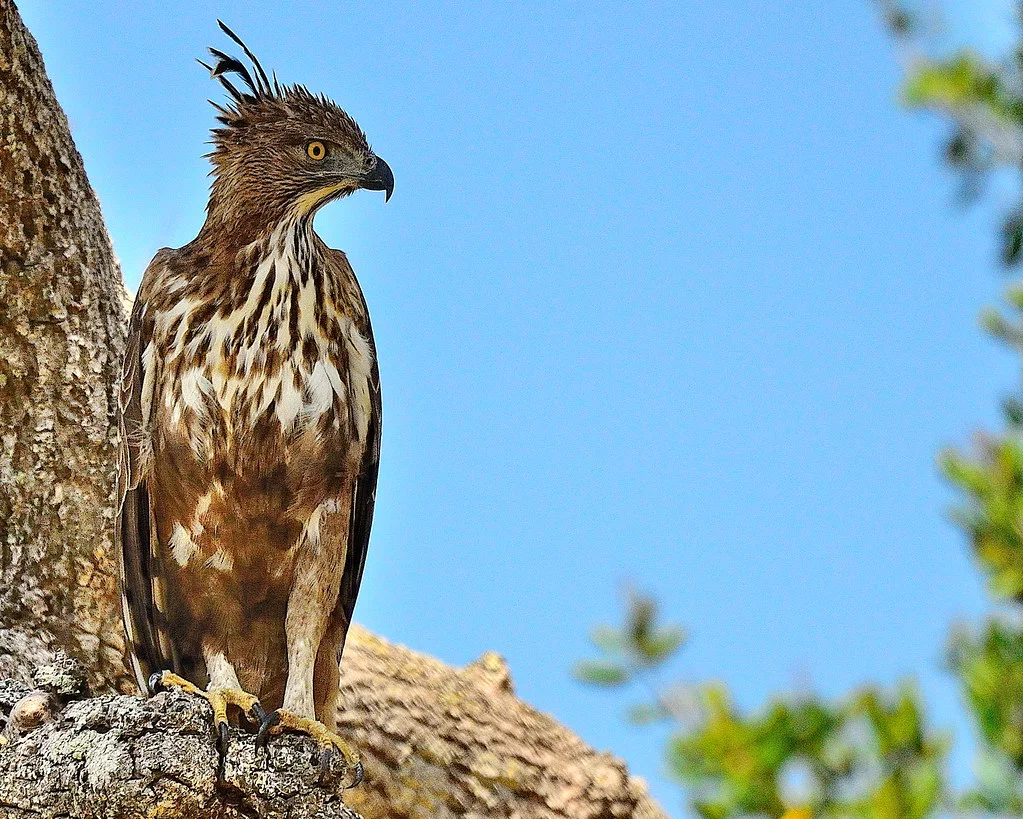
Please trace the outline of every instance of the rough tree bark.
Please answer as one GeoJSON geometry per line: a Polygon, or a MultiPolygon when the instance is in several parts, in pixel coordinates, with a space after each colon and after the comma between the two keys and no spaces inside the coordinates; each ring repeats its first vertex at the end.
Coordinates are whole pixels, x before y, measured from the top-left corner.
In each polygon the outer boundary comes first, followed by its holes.
{"type": "Polygon", "coordinates": [[[112,683],[121,673],[116,587],[111,569],[111,504],[117,435],[111,421],[115,403],[113,388],[124,336],[124,290],[98,205],[36,47],[10,0],[0,0],[0,521],[0,676],[26,677],[56,645],[85,661],[97,687],[112,683]]]}
{"type": "Polygon", "coordinates": [[[109,695],[82,699],[86,674],[83,665],[62,654],[59,659],[36,670],[34,684],[40,689],[30,693],[30,687],[14,680],[0,681],[0,711],[11,714],[2,736],[16,740],[0,747],[0,816],[4,819],[66,819],[73,816],[94,819],[185,819],[299,819],[361,819],[342,802],[334,783],[321,780],[317,749],[304,736],[282,736],[266,750],[256,748],[253,735],[233,731],[222,769],[211,730],[208,706],[201,700],[174,690],[146,700],[131,695],[109,695]]]}
{"type": "MultiPolygon", "coordinates": [[[[113,816],[207,817],[352,815],[339,806],[331,790],[317,784],[314,757],[305,738],[289,738],[260,763],[247,733],[234,732],[224,782],[217,784],[208,708],[180,694],[147,700],[104,693],[131,690],[121,659],[122,644],[110,539],[115,458],[114,385],[123,342],[125,293],[97,202],[34,43],[11,0],[0,0],[0,676],[17,680],[0,687],[0,719],[33,682],[33,673],[60,649],[84,662],[92,690],[103,696],[63,703],[51,720],[0,748],[0,817],[113,816]]],[[[459,670],[355,628],[345,656],[340,724],[365,754],[367,781],[344,798],[367,819],[436,817],[654,819],[664,816],[618,759],[598,753],[558,724],[515,698],[504,662],[492,653],[459,670]]]]}

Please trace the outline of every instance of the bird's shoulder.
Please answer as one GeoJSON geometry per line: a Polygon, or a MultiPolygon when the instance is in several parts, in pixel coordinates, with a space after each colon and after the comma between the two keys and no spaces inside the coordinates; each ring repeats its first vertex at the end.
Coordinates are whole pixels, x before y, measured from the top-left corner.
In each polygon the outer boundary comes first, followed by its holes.
{"type": "Polygon", "coordinates": [[[328,246],[320,240],[320,255],[328,269],[328,275],[336,282],[343,297],[345,312],[349,314],[361,334],[374,349],[374,342],[368,307],[363,290],[346,253],[342,250],[328,246]]]}
{"type": "Polygon", "coordinates": [[[354,275],[354,272],[349,261],[346,253],[340,249],[331,247],[320,240],[320,244],[323,252],[327,255],[329,263],[338,267],[338,269],[346,270],[354,275]]]}
{"type": "Polygon", "coordinates": [[[132,302],[120,379],[120,409],[122,416],[127,413],[132,399],[138,399],[143,377],[143,354],[153,334],[154,312],[166,298],[166,282],[177,265],[178,249],[162,248],[156,253],[144,272],[137,292],[132,302]]]}
{"type": "Polygon", "coordinates": [[[327,269],[328,275],[335,281],[347,283],[357,291],[361,298],[361,288],[352,266],[345,252],[339,249],[331,247],[319,240],[320,250],[319,255],[327,269]]]}
{"type": "Polygon", "coordinates": [[[158,292],[168,264],[174,252],[171,248],[163,248],[157,252],[145,271],[131,308],[118,386],[119,472],[118,479],[119,505],[123,505],[127,493],[138,486],[151,461],[150,455],[148,407],[143,397],[147,380],[146,375],[145,351],[152,337],[153,320],[150,304],[153,292],[158,292]]]}
{"type": "Polygon", "coordinates": [[[184,254],[182,248],[175,248],[163,247],[156,252],[143,273],[136,299],[147,303],[157,293],[162,282],[180,268],[184,254]]]}

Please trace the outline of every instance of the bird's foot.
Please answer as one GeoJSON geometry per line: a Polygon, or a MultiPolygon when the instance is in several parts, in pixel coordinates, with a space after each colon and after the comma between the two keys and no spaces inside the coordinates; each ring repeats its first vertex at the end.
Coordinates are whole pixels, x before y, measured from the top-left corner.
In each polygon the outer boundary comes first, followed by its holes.
{"type": "Polygon", "coordinates": [[[355,788],[363,781],[364,769],[359,754],[349,743],[317,720],[301,716],[293,712],[282,709],[278,709],[266,715],[257,734],[257,747],[266,747],[270,736],[290,730],[306,734],[312,738],[320,745],[321,751],[320,759],[321,777],[332,772],[335,761],[339,756],[349,781],[341,785],[345,789],[355,788]]]}
{"type": "Polygon", "coordinates": [[[225,687],[214,687],[205,691],[182,677],[169,671],[153,674],[149,681],[149,687],[154,692],[175,688],[205,699],[212,707],[219,754],[219,769],[222,774],[228,747],[229,733],[228,706],[235,706],[245,715],[250,723],[263,725],[267,716],[257,697],[240,689],[225,687]]]}
{"type": "Polygon", "coordinates": [[[186,679],[170,671],[163,671],[152,674],[149,678],[148,683],[150,691],[153,694],[174,688],[205,698],[205,692],[186,679]]]}

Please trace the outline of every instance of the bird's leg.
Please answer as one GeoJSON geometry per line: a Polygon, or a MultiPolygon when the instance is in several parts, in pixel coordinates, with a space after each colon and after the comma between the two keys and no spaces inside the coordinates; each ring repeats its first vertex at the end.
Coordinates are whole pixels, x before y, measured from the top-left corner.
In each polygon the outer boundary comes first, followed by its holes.
{"type": "Polygon", "coordinates": [[[228,705],[237,706],[251,722],[262,724],[266,714],[257,697],[243,690],[234,667],[227,659],[222,651],[204,651],[207,673],[210,681],[204,696],[212,705],[218,738],[218,746],[222,765],[227,753],[229,724],[227,716],[228,705]]]}
{"type": "Polygon", "coordinates": [[[310,711],[298,711],[299,705],[290,707],[286,692],[284,707],[269,713],[260,727],[257,737],[257,745],[265,747],[270,736],[289,730],[306,734],[315,740],[321,747],[321,769],[325,775],[331,770],[334,756],[341,755],[349,780],[344,784],[345,788],[354,788],[363,780],[363,767],[359,753],[349,743],[335,732],[336,719],[330,719],[330,727],[312,716],[306,716],[310,711]]]}
{"type": "MultiPolygon", "coordinates": [[[[282,708],[269,714],[259,729],[257,744],[265,745],[270,735],[289,730],[305,733],[317,741],[322,748],[321,766],[324,773],[330,770],[332,757],[336,754],[341,756],[350,775],[346,788],[355,787],[363,778],[363,767],[358,753],[348,742],[335,733],[336,720],[331,719],[329,726],[317,720],[314,693],[314,679],[318,655],[322,647],[331,652],[337,661],[335,647],[331,644],[323,646],[329,620],[337,601],[340,579],[340,565],[336,573],[317,571],[313,568],[300,569],[290,596],[285,626],[288,649],[288,674],[282,708]]],[[[304,566],[319,568],[314,561],[306,561],[304,566]]],[[[342,567],[344,555],[342,551],[340,563],[342,567]]]]}
{"type": "Polygon", "coordinates": [[[314,692],[315,712],[318,719],[330,730],[337,733],[338,710],[340,698],[340,668],[339,661],[343,648],[348,629],[347,624],[342,616],[334,616],[317,653],[314,677],[314,692]]]}

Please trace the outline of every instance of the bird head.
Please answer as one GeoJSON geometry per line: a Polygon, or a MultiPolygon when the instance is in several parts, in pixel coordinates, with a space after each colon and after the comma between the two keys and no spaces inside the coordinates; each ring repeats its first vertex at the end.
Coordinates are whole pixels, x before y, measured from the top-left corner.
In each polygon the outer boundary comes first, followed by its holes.
{"type": "Polygon", "coordinates": [[[274,73],[272,81],[249,49],[227,26],[218,21],[221,28],[243,51],[251,62],[251,68],[236,58],[212,47],[213,65],[200,61],[225,88],[231,99],[225,106],[214,103],[222,127],[213,129],[214,188],[210,208],[218,196],[238,215],[275,221],[292,216],[308,216],[328,202],[362,189],[384,191],[386,202],[393,192],[394,177],[387,163],[371,150],[365,134],[353,118],[334,102],[299,85],[281,86],[274,73]],[[245,86],[240,89],[231,80],[234,75],[245,86]]]}

